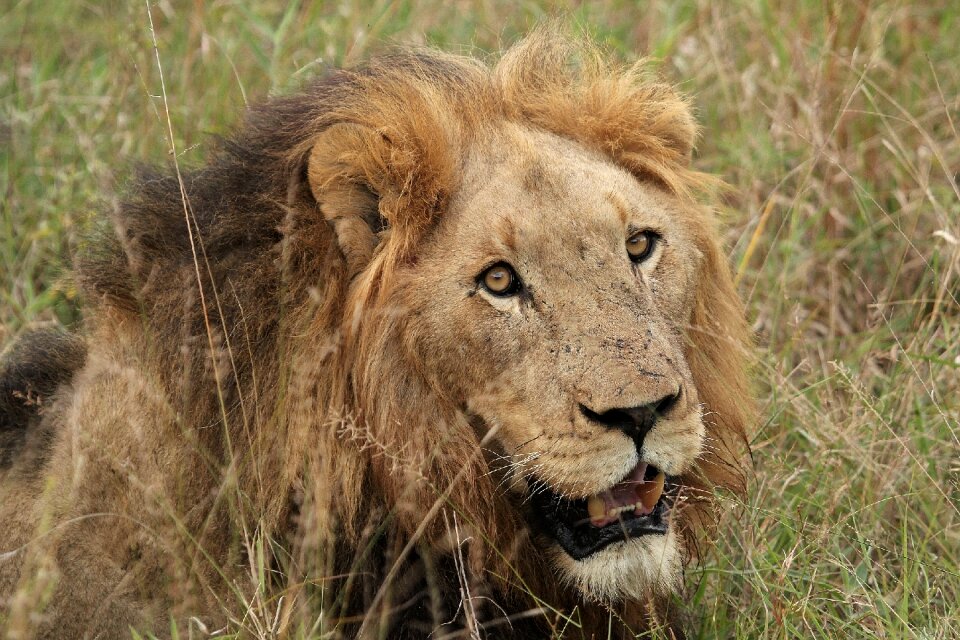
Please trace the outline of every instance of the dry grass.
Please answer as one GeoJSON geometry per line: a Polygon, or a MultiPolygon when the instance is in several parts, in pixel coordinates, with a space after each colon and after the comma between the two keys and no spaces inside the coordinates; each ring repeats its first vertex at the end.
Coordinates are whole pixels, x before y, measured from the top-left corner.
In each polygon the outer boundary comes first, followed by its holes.
{"type": "MultiPolygon", "coordinates": [[[[755,475],[749,502],[736,507],[719,536],[717,552],[689,574],[695,637],[835,637],[960,638],[960,202],[959,69],[955,46],[960,6],[948,3],[714,3],[692,0],[640,6],[624,0],[601,0],[572,9],[573,16],[626,58],[645,52],[663,59],[663,71],[695,96],[705,131],[696,164],[723,176],[735,188],[723,206],[734,264],[762,347],[756,373],[765,417],[754,438],[755,475]]],[[[227,131],[247,100],[293,89],[331,65],[351,64],[388,41],[429,42],[453,48],[495,49],[545,16],[571,8],[547,3],[437,2],[256,3],[256,10],[231,3],[158,3],[152,6],[158,49],[155,54],[145,4],[23,1],[0,10],[0,341],[36,321],[77,322],[78,312],[62,266],[90,212],[117,196],[130,161],[168,162],[168,123],[163,112],[157,60],[163,65],[173,134],[183,163],[200,162],[213,134],[227,131]]],[[[272,638],[274,602],[251,605],[248,632],[272,638]]]]}

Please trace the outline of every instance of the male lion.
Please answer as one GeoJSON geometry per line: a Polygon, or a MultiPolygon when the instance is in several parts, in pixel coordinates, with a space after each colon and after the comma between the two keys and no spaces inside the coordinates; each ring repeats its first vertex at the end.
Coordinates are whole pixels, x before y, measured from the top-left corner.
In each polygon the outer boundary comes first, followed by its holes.
{"type": "Polygon", "coordinates": [[[713,181],[689,166],[696,129],[687,101],[636,66],[618,68],[593,48],[542,29],[505,53],[493,66],[433,51],[401,52],[378,58],[359,70],[334,72],[299,95],[268,101],[198,170],[140,174],[106,232],[80,249],[74,274],[86,300],[83,341],[56,332],[30,337],[5,358],[0,388],[28,391],[3,399],[0,512],[0,616],[9,636],[123,638],[131,627],[168,635],[172,626],[233,624],[263,635],[314,628],[340,636],[399,638],[460,632],[482,635],[619,637],[663,623],[678,634],[668,596],[679,588],[681,567],[713,520],[713,487],[742,488],[741,461],[752,404],[744,368],[749,336],[709,209],[695,201],[713,181]]]}

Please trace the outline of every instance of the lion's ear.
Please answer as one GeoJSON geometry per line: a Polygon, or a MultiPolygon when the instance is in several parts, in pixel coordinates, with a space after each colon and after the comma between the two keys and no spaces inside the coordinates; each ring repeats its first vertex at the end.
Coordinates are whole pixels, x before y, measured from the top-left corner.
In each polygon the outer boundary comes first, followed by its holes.
{"type": "Polygon", "coordinates": [[[630,118],[622,125],[625,130],[631,132],[618,142],[627,151],[631,151],[645,158],[651,165],[685,167],[690,165],[699,130],[692,109],[685,98],[666,85],[656,84],[646,89],[647,95],[631,106],[630,118]]]}
{"type": "Polygon", "coordinates": [[[331,126],[318,136],[310,152],[307,167],[307,178],[309,186],[323,216],[332,226],[340,249],[344,256],[351,276],[356,275],[368,264],[378,243],[388,226],[380,211],[380,194],[384,163],[388,144],[383,135],[372,129],[355,124],[342,123],[331,126]]]}
{"type": "Polygon", "coordinates": [[[688,163],[692,160],[693,151],[698,137],[698,126],[691,110],[685,105],[681,108],[677,108],[665,118],[668,123],[657,133],[665,143],[667,147],[672,149],[688,163]]]}

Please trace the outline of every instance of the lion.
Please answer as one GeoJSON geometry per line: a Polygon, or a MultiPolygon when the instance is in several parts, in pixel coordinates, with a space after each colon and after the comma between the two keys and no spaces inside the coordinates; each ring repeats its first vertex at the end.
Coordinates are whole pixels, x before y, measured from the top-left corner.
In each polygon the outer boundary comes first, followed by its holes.
{"type": "Polygon", "coordinates": [[[335,70],[297,95],[266,100],[200,169],[144,170],[76,254],[73,276],[85,302],[80,332],[31,334],[4,359],[0,390],[38,388],[41,401],[4,412],[0,475],[0,616],[8,637],[120,638],[136,628],[165,636],[226,625],[262,637],[319,630],[340,637],[512,636],[628,637],[651,628],[682,634],[682,567],[706,547],[715,528],[717,488],[743,492],[746,436],[755,414],[748,373],[750,335],[707,199],[720,183],[691,166],[698,130],[688,100],[648,71],[646,64],[619,65],[592,42],[544,27],[519,42],[491,63],[428,49],[396,50],[353,70],[335,70]]]}

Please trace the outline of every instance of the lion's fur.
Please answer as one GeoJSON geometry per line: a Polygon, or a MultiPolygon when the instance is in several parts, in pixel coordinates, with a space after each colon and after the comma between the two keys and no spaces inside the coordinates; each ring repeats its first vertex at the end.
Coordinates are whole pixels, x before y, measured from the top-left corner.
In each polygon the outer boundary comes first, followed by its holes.
{"type": "Polygon", "coordinates": [[[54,401],[56,393],[82,365],[85,357],[85,345],[81,338],[54,327],[33,329],[23,335],[0,357],[0,480],[11,465],[15,456],[45,455],[50,433],[37,427],[44,412],[54,401]]]}
{"type": "MultiPolygon", "coordinates": [[[[542,132],[581,147],[591,162],[608,162],[674,198],[701,257],[683,349],[705,416],[707,451],[682,480],[689,490],[678,524],[690,541],[712,521],[712,487],[742,490],[741,458],[752,409],[745,365],[749,336],[710,211],[695,201],[717,183],[689,166],[697,130],[687,101],[638,65],[617,67],[591,46],[541,29],[492,64],[432,51],[400,52],[378,58],[356,71],[336,71],[301,93],[255,106],[237,136],[223,142],[205,167],[181,175],[147,171],[138,176],[101,237],[89,240],[76,258],[76,277],[85,297],[86,363],[45,420],[58,431],[43,465],[22,461],[0,496],[16,496],[17,514],[0,505],[0,521],[14,523],[1,537],[0,584],[9,627],[32,629],[28,609],[58,583],[38,630],[43,638],[97,627],[118,635],[130,624],[166,629],[165,617],[239,609],[233,590],[249,593],[241,566],[251,564],[244,546],[255,534],[276,542],[291,580],[355,572],[353,579],[327,578],[326,610],[354,617],[373,604],[380,616],[401,597],[381,588],[395,562],[437,567],[448,561],[451,523],[474,537],[462,566],[474,587],[517,611],[540,604],[577,609],[585,622],[606,635],[607,610],[559,584],[543,559],[529,553],[525,522],[489,465],[490,440],[424,364],[411,356],[430,335],[404,310],[424,307],[427,293],[395,288],[431,241],[463,186],[466,151],[481,149],[505,126],[542,132]],[[390,524],[379,538],[374,533],[380,521],[390,524]]],[[[617,613],[633,625],[658,612],[641,602],[616,604],[617,613]]]]}

